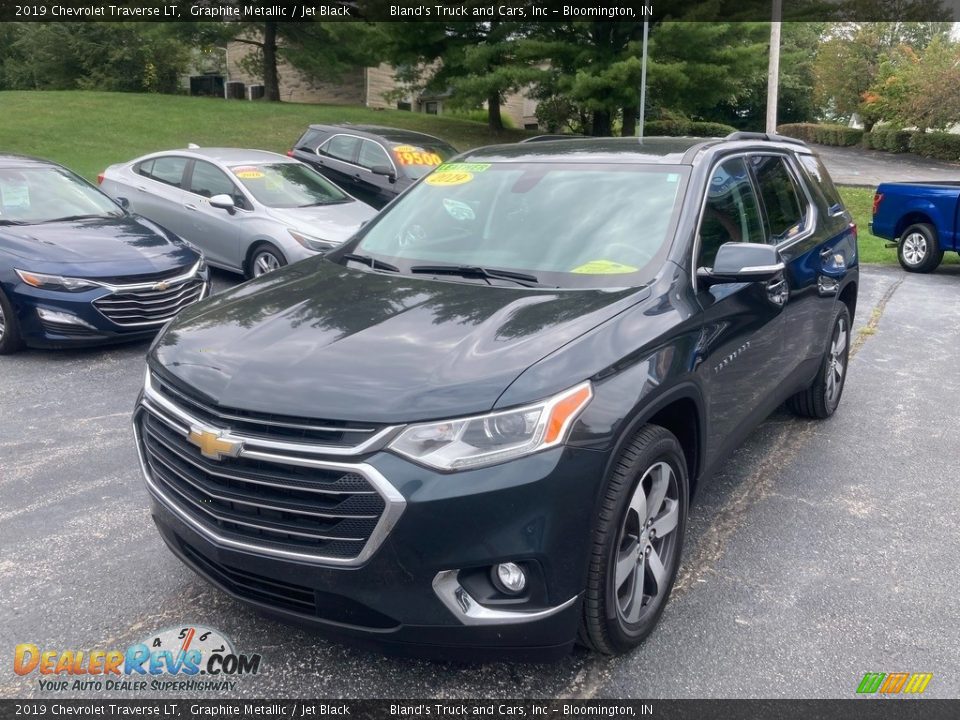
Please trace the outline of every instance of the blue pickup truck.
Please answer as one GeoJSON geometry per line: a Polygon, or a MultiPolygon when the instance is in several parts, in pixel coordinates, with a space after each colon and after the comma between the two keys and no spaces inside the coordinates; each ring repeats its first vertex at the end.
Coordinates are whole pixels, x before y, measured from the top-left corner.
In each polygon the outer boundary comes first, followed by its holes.
{"type": "Polygon", "coordinates": [[[940,264],[945,251],[960,251],[960,181],[954,182],[884,183],[878,186],[873,203],[872,234],[891,241],[890,246],[897,245],[899,263],[907,271],[924,273],[931,272],[940,264]]]}

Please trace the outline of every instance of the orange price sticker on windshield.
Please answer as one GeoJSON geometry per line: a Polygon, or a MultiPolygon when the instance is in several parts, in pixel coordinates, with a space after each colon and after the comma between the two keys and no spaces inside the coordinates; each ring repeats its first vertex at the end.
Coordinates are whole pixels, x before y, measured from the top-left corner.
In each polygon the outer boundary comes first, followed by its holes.
{"type": "Polygon", "coordinates": [[[398,162],[402,165],[414,165],[434,167],[442,164],[442,158],[437,154],[422,149],[407,145],[401,145],[392,149],[398,162]]]}
{"type": "Polygon", "coordinates": [[[241,167],[233,168],[233,172],[235,176],[241,179],[259,179],[265,177],[265,174],[258,168],[251,166],[241,167]]]}
{"type": "Polygon", "coordinates": [[[427,177],[424,182],[429,185],[436,186],[453,186],[468,183],[473,179],[474,175],[469,172],[451,172],[442,171],[435,172],[427,177]]]}

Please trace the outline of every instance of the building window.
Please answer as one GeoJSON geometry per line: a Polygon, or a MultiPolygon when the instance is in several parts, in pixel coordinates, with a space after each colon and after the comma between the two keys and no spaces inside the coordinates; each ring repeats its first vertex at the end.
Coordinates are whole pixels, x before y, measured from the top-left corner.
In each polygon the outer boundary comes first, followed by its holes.
{"type": "Polygon", "coordinates": [[[429,101],[424,104],[424,113],[435,115],[439,114],[440,107],[440,103],[436,101],[429,101]]]}

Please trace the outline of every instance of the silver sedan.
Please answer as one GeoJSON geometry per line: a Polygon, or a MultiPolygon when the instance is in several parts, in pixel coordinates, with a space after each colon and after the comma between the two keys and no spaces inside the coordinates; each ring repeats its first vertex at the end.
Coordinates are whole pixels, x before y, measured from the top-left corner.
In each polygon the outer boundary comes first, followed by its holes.
{"type": "Polygon", "coordinates": [[[376,210],[353,197],[303,163],[285,156],[263,151],[226,148],[191,148],[155,153],[107,168],[99,178],[102,190],[135,213],[157,222],[200,249],[210,264],[253,278],[292,262],[326,252],[351,237],[367,221],[375,216],[376,210]]]}

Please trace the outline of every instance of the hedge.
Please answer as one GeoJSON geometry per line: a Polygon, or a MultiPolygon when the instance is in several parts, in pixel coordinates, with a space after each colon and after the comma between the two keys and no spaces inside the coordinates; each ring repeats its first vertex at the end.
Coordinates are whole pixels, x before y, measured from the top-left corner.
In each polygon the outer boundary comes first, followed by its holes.
{"type": "Polygon", "coordinates": [[[935,159],[955,162],[960,160],[960,135],[943,132],[914,132],[910,140],[909,149],[916,154],[935,159]]]}
{"type": "Polygon", "coordinates": [[[668,118],[670,119],[652,120],[644,123],[644,136],[663,136],[722,137],[736,131],[734,127],[720,123],[687,120],[678,118],[668,118]]]}
{"type": "Polygon", "coordinates": [[[880,127],[874,129],[869,133],[863,134],[863,143],[864,147],[896,153],[904,153],[910,151],[911,138],[915,133],[912,131],[908,131],[892,128],[880,127]]]}
{"type": "Polygon", "coordinates": [[[863,136],[863,130],[837,124],[799,123],[779,125],[776,131],[780,134],[809,142],[827,145],[842,146],[851,146],[861,143],[863,136]]]}

